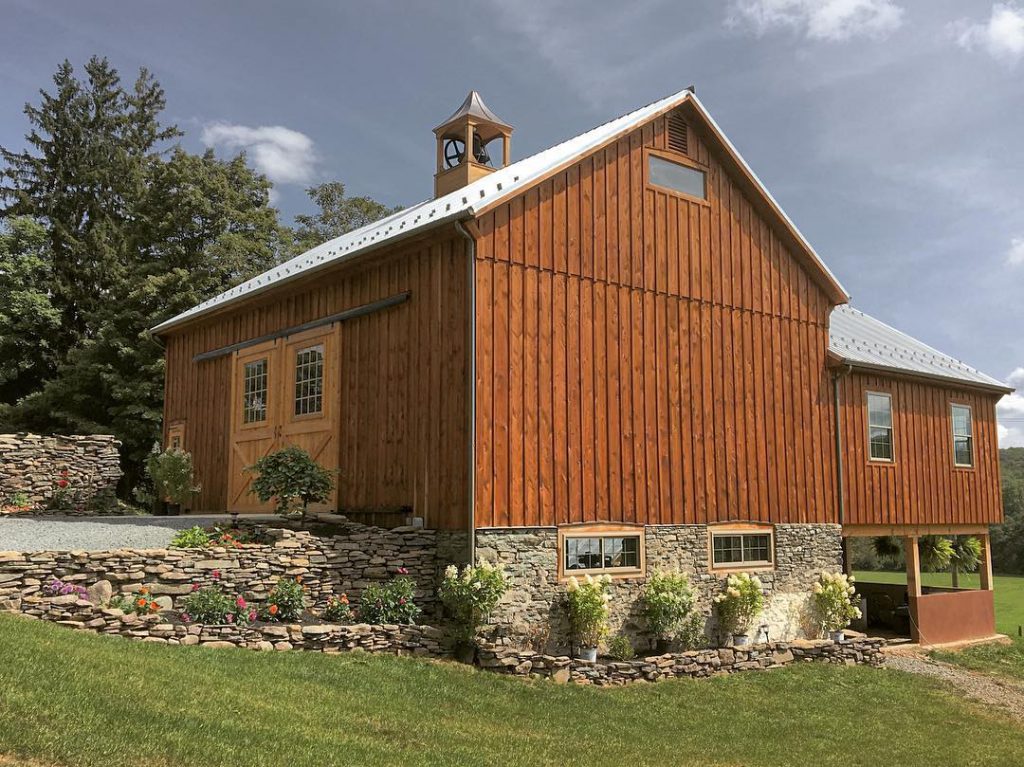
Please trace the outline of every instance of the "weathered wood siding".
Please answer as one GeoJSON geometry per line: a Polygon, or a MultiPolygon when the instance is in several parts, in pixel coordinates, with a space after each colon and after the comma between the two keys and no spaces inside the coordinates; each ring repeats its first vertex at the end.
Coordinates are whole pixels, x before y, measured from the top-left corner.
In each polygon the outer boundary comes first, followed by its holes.
{"type": "Polygon", "coordinates": [[[832,522],[836,517],[835,478],[829,379],[826,369],[828,299],[759,212],[758,204],[729,174],[708,141],[690,126],[688,157],[708,167],[708,204],[645,185],[645,148],[666,149],[665,121],[662,117],[479,218],[477,304],[476,522],[478,526],[543,525],[590,521],[690,523],[732,520],[832,522]]]}
{"type": "Polygon", "coordinates": [[[843,446],[845,518],[846,524],[994,524],[1002,521],[997,430],[995,407],[999,395],[941,386],[910,379],[853,372],[840,379],[840,403],[843,446]],[[866,394],[870,391],[890,394],[892,403],[894,459],[891,463],[869,461],[866,394]],[[950,404],[971,405],[974,427],[974,468],[958,468],[953,464],[950,404]]]}
{"type": "Polygon", "coordinates": [[[186,421],[186,448],[192,451],[203,490],[196,508],[222,511],[226,504],[229,441],[231,356],[195,363],[194,355],[290,327],[409,290],[409,301],[383,311],[341,323],[341,372],[339,504],[343,507],[372,508],[409,505],[433,527],[462,528],[467,526],[468,385],[467,370],[468,295],[465,244],[448,230],[443,238],[400,248],[359,265],[341,267],[293,289],[283,290],[168,337],[165,424],[186,421]]]}

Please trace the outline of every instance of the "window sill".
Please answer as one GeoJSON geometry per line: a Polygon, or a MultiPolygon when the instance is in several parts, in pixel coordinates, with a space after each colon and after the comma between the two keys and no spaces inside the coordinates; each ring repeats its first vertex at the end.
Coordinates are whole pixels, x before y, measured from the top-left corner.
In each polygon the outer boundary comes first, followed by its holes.
{"type": "Polygon", "coordinates": [[[775,566],[770,563],[752,563],[745,565],[726,565],[718,566],[712,565],[710,569],[712,574],[728,575],[746,572],[748,573],[757,572],[769,572],[775,570],[775,566]]]}
{"type": "Polygon", "coordinates": [[[557,580],[561,583],[567,583],[571,577],[581,578],[587,575],[593,577],[597,577],[607,575],[613,580],[624,580],[644,578],[646,574],[639,568],[622,569],[586,569],[564,570],[557,580]]]}

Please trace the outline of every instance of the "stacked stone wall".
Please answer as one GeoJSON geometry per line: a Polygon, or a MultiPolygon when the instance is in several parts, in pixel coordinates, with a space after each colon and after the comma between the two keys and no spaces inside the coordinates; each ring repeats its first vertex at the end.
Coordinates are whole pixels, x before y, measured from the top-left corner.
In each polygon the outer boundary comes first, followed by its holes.
{"type": "Polygon", "coordinates": [[[114,504],[116,487],[121,477],[119,450],[120,442],[108,435],[68,436],[48,436],[20,433],[16,434],[0,434],[0,506],[18,506],[28,510],[41,510],[58,504],[65,513],[94,513],[114,504]]]}

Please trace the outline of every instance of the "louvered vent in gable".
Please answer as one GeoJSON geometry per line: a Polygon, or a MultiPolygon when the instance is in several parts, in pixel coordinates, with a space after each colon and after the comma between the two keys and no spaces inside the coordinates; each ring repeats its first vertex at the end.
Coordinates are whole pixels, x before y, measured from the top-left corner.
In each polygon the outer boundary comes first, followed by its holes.
{"type": "Polygon", "coordinates": [[[668,116],[668,149],[684,154],[688,154],[688,127],[682,116],[679,112],[674,112],[668,116]]]}

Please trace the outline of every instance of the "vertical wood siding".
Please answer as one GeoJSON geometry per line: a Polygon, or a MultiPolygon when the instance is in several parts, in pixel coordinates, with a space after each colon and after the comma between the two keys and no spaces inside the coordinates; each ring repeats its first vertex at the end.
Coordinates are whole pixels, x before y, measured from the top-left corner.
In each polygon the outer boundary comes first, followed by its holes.
{"type": "Polygon", "coordinates": [[[476,525],[545,525],[591,521],[686,523],[738,520],[823,522],[836,520],[830,382],[826,369],[828,300],[697,133],[691,128],[688,157],[708,168],[708,205],[645,185],[645,148],[667,149],[664,119],[659,119],[479,218],[477,309],[476,525]]]}
{"type": "Polygon", "coordinates": [[[342,507],[371,508],[409,505],[433,527],[464,528],[467,524],[467,304],[465,247],[461,240],[445,238],[401,249],[368,265],[342,267],[301,288],[285,291],[168,337],[165,423],[186,421],[186,447],[192,452],[203,489],[196,508],[221,511],[226,507],[230,395],[232,356],[194,363],[194,355],[293,326],[406,291],[412,292],[406,303],[341,324],[341,370],[339,503],[342,507]]]}
{"type": "Polygon", "coordinates": [[[995,406],[999,396],[916,381],[854,372],[841,378],[841,423],[843,443],[845,519],[846,524],[994,524],[1002,521],[997,430],[995,406]],[[894,459],[891,463],[869,461],[866,394],[870,391],[890,394],[892,402],[894,459]],[[969,469],[953,467],[950,406],[954,402],[972,407],[974,447],[974,467],[969,469]]]}

